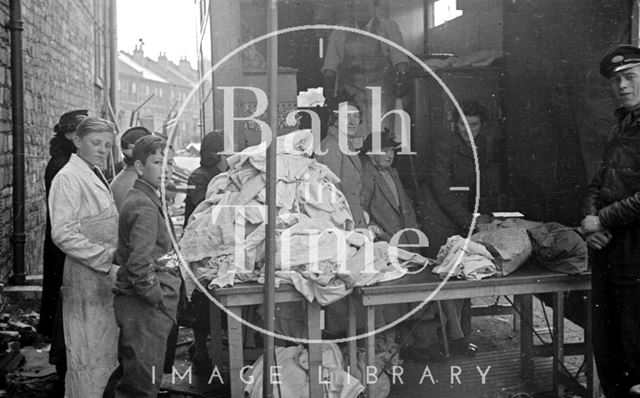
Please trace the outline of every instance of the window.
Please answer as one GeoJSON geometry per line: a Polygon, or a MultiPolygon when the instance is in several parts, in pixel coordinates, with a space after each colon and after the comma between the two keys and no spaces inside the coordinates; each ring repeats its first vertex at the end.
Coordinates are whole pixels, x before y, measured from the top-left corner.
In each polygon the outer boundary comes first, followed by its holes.
{"type": "Polygon", "coordinates": [[[432,3],[430,8],[431,14],[431,24],[430,28],[433,28],[443,24],[448,21],[455,19],[463,14],[462,10],[458,10],[457,7],[456,0],[437,0],[432,3]]]}

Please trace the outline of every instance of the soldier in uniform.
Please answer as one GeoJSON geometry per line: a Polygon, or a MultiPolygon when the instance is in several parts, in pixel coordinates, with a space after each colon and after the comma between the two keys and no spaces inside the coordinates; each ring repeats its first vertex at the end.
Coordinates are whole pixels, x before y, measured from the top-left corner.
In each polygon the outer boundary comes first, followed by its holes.
{"type": "Polygon", "coordinates": [[[585,215],[582,226],[589,247],[593,249],[592,300],[594,353],[598,372],[606,397],[623,397],[632,396],[630,390],[637,390],[640,383],[640,128],[640,48],[628,45],[620,45],[607,52],[600,62],[600,72],[609,82],[616,99],[622,106],[615,111],[617,121],[608,139],[603,158],[588,190],[583,209],[585,215]]]}

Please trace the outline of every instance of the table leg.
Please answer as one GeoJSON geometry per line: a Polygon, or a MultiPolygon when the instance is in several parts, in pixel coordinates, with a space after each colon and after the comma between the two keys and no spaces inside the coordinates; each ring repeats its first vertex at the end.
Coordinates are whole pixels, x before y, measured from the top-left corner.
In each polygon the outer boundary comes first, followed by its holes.
{"type": "MultiPolygon", "coordinates": [[[[241,371],[244,365],[243,350],[242,324],[231,316],[227,315],[229,349],[229,367],[230,373],[231,395],[232,398],[242,398],[243,394],[244,384],[241,379],[241,371]]],[[[241,307],[228,307],[229,311],[239,317],[241,316],[241,307]]]]}
{"type": "MultiPolygon", "coordinates": [[[[448,340],[448,331],[446,326],[447,320],[446,322],[446,317],[444,313],[441,301],[436,301],[438,309],[438,313],[440,321],[440,325],[442,332],[442,342],[445,356],[449,359],[450,355],[448,340]]],[[[470,311],[466,315],[470,321],[470,311]]],[[[464,315],[461,317],[463,318],[466,316],[464,315]]],[[[470,331],[470,326],[469,329],[470,331]]]]}
{"type": "Polygon", "coordinates": [[[564,393],[564,387],[561,381],[561,374],[563,370],[562,364],[564,363],[564,292],[553,292],[553,325],[554,329],[553,338],[553,362],[552,366],[553,388],[553,396],[558,397],[563,397],[564,393]]]}
{"type": "MultiPolygon", "coordinates": [[[[356,308],[355,299],[348,295],[348,336],[351,337],[356,336],[357,332],[356,319],[357,321],[357,312],[356,308]]],[[[348,367],[349,365],[348,373],[353,374],[353,372],[357,367],[357,342],[355,339],[349,341],[348,344],[349,362],[348,367]]]]}
{"type": "Polygon", "coordinates": [[[513,321],[513,331],[516,332],[518,331],[521,322],[520,317],[517,311],[515,311],[512,307],[513,321]]]}
{"type": "MultiPolygon", "coordinates": [[[[309,343],[308,345],[309,371],[309,398],[322,398],[323,394],[323,387],[319,382],[322,377],[322,343],[309,343]]],[[[306,302],[307,310],[307,318],[308,336],[309,340],[320,340],[321,338],[320,318],[321,314],[321,306],[315,301],[310,303],[306,302]]]]}
{"type": "Polygon", "coordinates": [[[209,300],[210,333],[211,337],[210,356],[212,364],[212,369],[214,369],[217,365],[219,370],[222,369],[223,356],[222,355],[222,347],[221,312],[220,308],[213,302],[209,300]]]}
{"type": "Polygon", "coordinates": [[[599,381],[597,371],[595,366],[593,348],[593,328],[591,292],[586,292],[586,324],[584,332],[585,352],[584,360],[585,362],[585,368],[587,388],[587,398],[599,398],[599,381]]]}
{"type": "MultiPolygon", "coordinates": [[[[367,374],[374,368],[377,375],[379,370],[375,368],[376,363],[375,352],[375,334],[370,334],[366,339],[366,366],[364,370],[364,375],[362,375],[363,382],[367,390],[367,397],[374,397],[374,383],[367,383],[372,380],[368,380],[367,374]]],[[[366,306],[366,326],[367,334],[375,330],[375,306],[366,306]]]]}
{"type": "Polygon", "coordinates": [[[533,380],[533,365],[532,361],[533,341],[533,320],[532,295],[518,295],[514,296],[514,300],[520,312],[520,335],[521,357],[521,376],[522,380],[533,380]]]}

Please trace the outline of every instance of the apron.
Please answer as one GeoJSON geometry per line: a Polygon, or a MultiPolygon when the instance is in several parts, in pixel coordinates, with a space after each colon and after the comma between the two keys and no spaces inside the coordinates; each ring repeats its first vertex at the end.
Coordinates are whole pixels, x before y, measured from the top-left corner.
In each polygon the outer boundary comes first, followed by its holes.
{"type": "MultiPolygon", "coordinates": [[[[72,398],[86,398],[101,397],[110,376],[117,366],[117,344],[119,333],[115,318],[113,306],[113,281],[111,276],[93,270],[67,257],[64,266],[62,295],[63,305],[64,335],[67,346],[67,360],[68,368],[65,381],[66,386],[65,397],[72,398]]],[[[113,250],[117,245],[118,227],[118,215],[114,202],[98,216],[89,217],[80,221],[80,232],[94,243],[113,250]]]]}
{"type": "MultiPolygon", "coordinates": [[[[338,77],[339,91],[344,91],[345,97],[350,97],[358,103],[362,111],[363,122],[360,126],[359,135],[365,137],[372,132],[371,123],[371,91],[365,87],[370,86],[381,87],[381,116],[395,105],[394,91],[393,68],[388,57],[383,54],[380,41],[370,37],[355,33],[347,32],[345,39],[344,57],[338,69],[338,77]]],[[[393,117],[388,117],[383,120],[382,127],[393,128],[393,117]]],[[[379,21],[375,18],[369,31],[377,33],[379,21]]]]}

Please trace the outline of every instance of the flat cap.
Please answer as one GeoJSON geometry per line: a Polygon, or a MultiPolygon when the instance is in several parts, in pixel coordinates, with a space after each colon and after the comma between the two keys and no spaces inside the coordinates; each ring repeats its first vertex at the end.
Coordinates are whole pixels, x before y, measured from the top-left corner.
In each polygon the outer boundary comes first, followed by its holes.
{"type": "Polygon", "coordinates": [[[640,48],[627,44],[616,46],[607,51],[601,60],[599,68],[600,74],[606,78],[610,77],[615,73],[635,66],[640,65],[640,48]]]}
{"type": "Polygon", "coordinates": [[[69,132],[73,132],[81,121],[88,116],[88,110],[84,109],[78,109],[80,110],[75,110],[64,113],[60,118],[59,122],[54,126],[54,133],[60,134],[69,132]]]}
{"type": "Polygon", "coordinates": [[[128,157],[132,157],[132,151],[135,144],[139,139],[145,136],[152,135],[152,134],[149,130],[142,126],[136,126],[130,128],[124,132],[121,138],[121,149],[123,154],[128,157]]]}

